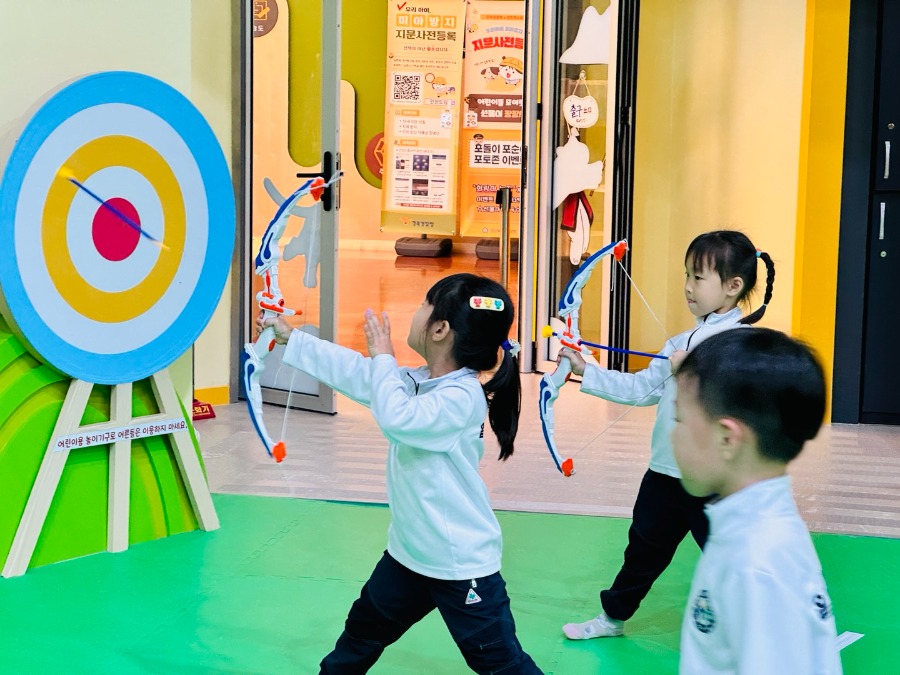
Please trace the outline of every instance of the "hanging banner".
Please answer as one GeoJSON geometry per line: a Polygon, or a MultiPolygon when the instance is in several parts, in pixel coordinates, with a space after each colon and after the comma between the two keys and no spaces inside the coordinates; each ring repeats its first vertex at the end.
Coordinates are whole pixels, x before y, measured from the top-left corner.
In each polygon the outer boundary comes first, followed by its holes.
{"type": "Polygon", "coordinates": [[[455,234],[457,221],[457,176],[465,12],[466,0],[422,0],[402,2],[390,0],[388,17],[386,114],[384,147],[386,155],[383,174],[381,227],[383,231],[429,234],[455,234]]]}
{"type": "Polygon", "coordinates": [[[499,237],[501,222],[500,206],[495,202],[496,191],[502,187],[511,187],[512,195],[509,218],[510,236],[517,237],[521,210],[522,126],[525,32],[525,0],[472,0],[469,5],[466,34],[466,57],[463,88],[464,122],[461,133],[462,155],[459,185],[460,234],[464,236],[499,237]]]}

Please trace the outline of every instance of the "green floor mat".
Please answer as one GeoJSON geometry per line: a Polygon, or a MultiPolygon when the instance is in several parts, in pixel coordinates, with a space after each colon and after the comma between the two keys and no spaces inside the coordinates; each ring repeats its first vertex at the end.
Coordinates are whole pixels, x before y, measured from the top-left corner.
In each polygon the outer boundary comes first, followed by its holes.
{"type": "MultiPolygon", "coordinates": [[[[388,510],[378,506],[230,495],[214,495],[223,528],[213,533],[193,532],[134,546],[124,554],[102,554],[30,570],[24,577],[0,580],[0,673],[316,673],[319,660],[334,644],[349,608],[385,547],[388,510]]],[[[617,573],[629,523],[623,519],[499,512],[504,535],[504,569],[521,642],[543,670],[562,675],[676,672],[681,615],[698,551],[687,540],[627,629],[627,637],[579,642],[565,641],[559,629],[566,621],[587,619],[598,610],[597,591],[617,573]]],[[[896,672],[895,643],[900,627],[895,605],[900,595],[900,540],[817,534],[815,539],[834,604],[839,631],[852,630],[866,635],[842,652],[845,674],[896,672]]],[[[438,615],[434,612],[389,649],[371,672],[377,675],[456,675],[469,672],[438,615]]]]}

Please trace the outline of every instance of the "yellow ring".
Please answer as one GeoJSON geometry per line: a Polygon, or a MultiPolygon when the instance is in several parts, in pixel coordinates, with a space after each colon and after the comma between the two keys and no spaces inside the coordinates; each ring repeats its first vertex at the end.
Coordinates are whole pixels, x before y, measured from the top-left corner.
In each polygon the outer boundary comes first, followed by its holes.
{"type": "MultiPolygon", "coordinates": [[[[79,188],[60,173],[54,178],[46,197],[41,231],[43,251],[47,270],[57,290],[70,307],[84,317],[100,322],[115,323],[128,321],[143,314],[155,304],[171,286],[182,257],[186,235],[186,218],[183,194],[172,169],[161,155],[148,144],[133,137],[111,135],[92,140],[79,148],[64,163],[81,183],[99,170],[113,166],[131,167],[145,177],[155,189],[161,203],[164,222],[164,245],[154,266],[142,282],[123,292],[109,292],[98,289],[86,282],[73,263],[68,247],[66,233],[67,216],[79,188]]],[[[100,195],[106,199],[114,195],[100,195]]]]}

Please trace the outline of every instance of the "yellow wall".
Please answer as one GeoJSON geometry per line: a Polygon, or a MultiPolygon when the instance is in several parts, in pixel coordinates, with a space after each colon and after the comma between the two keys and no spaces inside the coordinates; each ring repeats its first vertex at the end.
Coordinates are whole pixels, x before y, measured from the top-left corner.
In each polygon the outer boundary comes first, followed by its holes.
{"type": "Polygon", "coordinates": [[[161,79],[190,96],[190,53],[191,16],[182,0],[147,0],[112,3],[101,0],[58,0],[35,16],[27,17],[22,2],[15,0],[0,0],[0,16],[4,28],[0,47],[0,131],[8,129],[10,124],[21,118],[36,100],[68,80],[84,75],[106,70],[129,70],[141,72],[161,79]],[[9,25],[10,17],[20,16],[22,20],[9,25]]]}
{"type": "MultiPolygon", "coordinates": [[[[635,279],[671,335],[693,322],[684,304],[681,285],[684,250],[693,237],[705,231],[724,228],[740,229],[775,259],[777,273],[773,299],[763,323],[782,330],[791,329],[800,146],[806,12],[805,3],[780,0],[681,0],[645,0],[641,4],[636,129],[635,211],[633,264],[635,279]]],[[[633,345],[639,349],[660,348],[663,332],[640,303],[632,309],[633,345]]]]}
{"type": "Polygon", "coordinates": [[[793,316],[793,332],[813,345],[827,365],[833,363],[838,251],[848,44],[849,0],[808,0],[806,62],[804,85],[803,118],[797,223],[797,253],[793,316]]]}
{"type": "Polygon", "coordinates": [[[680,264],[685,244],[672,234],[671,217],[673,178],[678,162],[672,141],[673,77],[673,58],[675,39],[675,3],[656,0],[642,2],[639,30],[637,102],[635,122],[635,168],[633,202],[632,275],[657,317],[666,327],[665,332],[637,297],[631,315],[632,346],[639,350],[654,351],[660,348],[667,337],[681,327],[687,319],[683,302],[675,302],[672,313],[675,321],[669,322],[668,289],[679,285],[680,264]]]}
{"type": "MultiPolygon", "coordinates": [[[[228,161],[233,175],[232,156],[233,113],[237,112],[238,99],[232,97],[233,71],[240,64],[233,64],[232,25],[237,18],[232,16],[233,3],[220,0],[191,0],[192,27],[191,38],[191,52],[192,100],[212,127],[228,161]]],[[[228,389],[231,372],[237,366],[232,357],[232,311],[231,276],[229,275],[220,302],[209,323],[196,342],[193,352],[194,387],[198,392],[198,397],[209,403],[220,404],[228,402],[228,389]]]]}

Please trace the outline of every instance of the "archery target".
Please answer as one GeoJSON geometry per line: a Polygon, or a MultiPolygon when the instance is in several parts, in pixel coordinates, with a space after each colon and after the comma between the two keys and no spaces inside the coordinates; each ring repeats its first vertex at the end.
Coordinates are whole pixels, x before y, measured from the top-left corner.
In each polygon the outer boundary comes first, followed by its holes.
{"type": "Polygon", "coordinates": [[[0,185],[0,250],[10,252],[9,262],[0,266],[0,280],[6,316],[38,356],[70,376],[104,385],[140,380],[164,368],[189,348],[208,322],[218,302],[230,267],[235,231],[234,195],[226,160],[213,133],[201,114],[183,95],[157,79],[135,73],[113,72],[84,77],[51,96],[27,123],[10,154],[0,185]]]}

